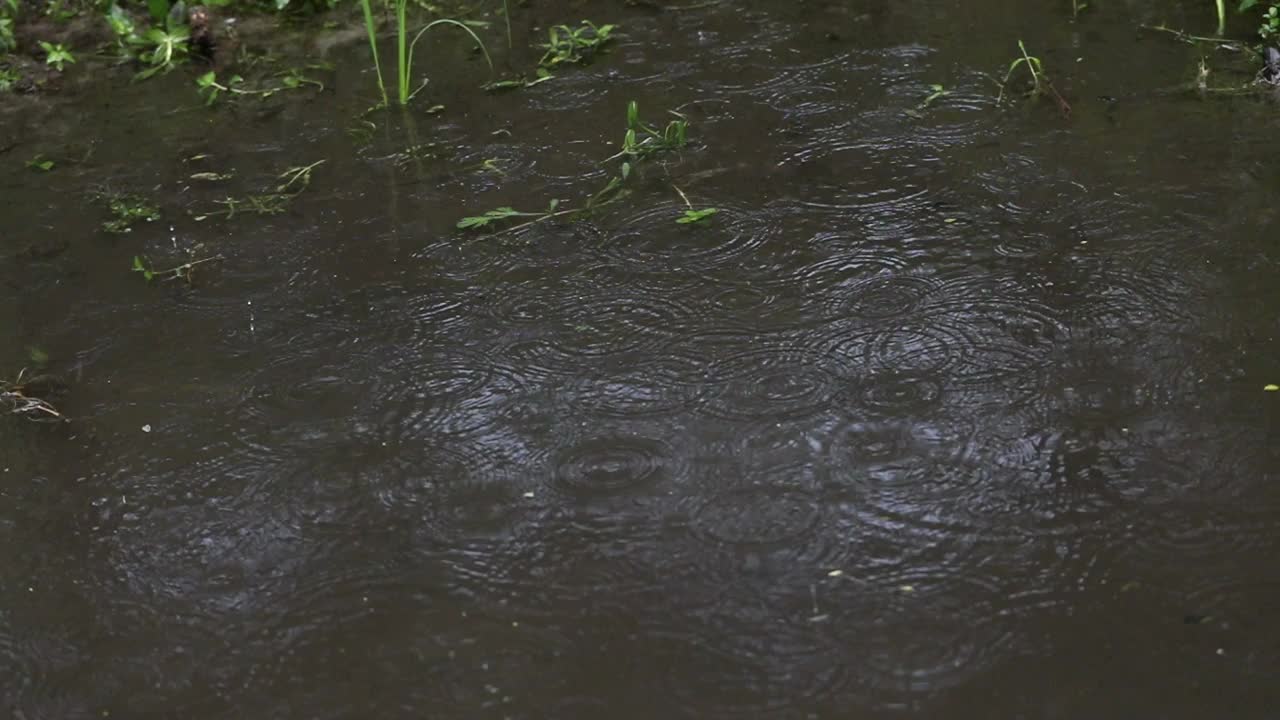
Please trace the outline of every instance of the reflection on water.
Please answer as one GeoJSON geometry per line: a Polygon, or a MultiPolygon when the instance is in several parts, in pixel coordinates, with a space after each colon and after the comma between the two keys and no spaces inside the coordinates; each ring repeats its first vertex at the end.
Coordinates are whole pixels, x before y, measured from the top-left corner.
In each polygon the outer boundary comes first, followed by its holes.
{"type": "Polygon", "coordinates": [[[1267,717],[1280,671],[1280,590],[1271,567],[1280,532],[1269,358],[1274,357],[1270,191],[1249,178],[1269,167],[1270,107],[1239,99],[1206,102],[1146,91],[1179,82],[1188,49],[1132,37],[1138,18],[1110,5],[1074,26],[1060,8],[761,2],[664,12],[610,5],[629,34],[600,62],[514,95],[481,96],[459,77],[439,82],[448,112],[416,122],[454,154],[415,169],[394,165],[399,119],[370,148],[354,149],[342,126],[367,78],[339,72],[336,96],[251,122],[215,115],[211,127],[139,117],[175,147],[212,147],[231,168],[329,160],[289,215],[197,225],[181,212],[216,196],[197,188],[166,199],[173,224],[103,241],[91,207],[50,206],[49,192],[73,198],[85,181],[175,183],[183,171],[162,148],[124,153],[130,126],[106,117],[97,163],[35,187],[14,169],[1,176],[6,226],[79,237],[63,257],[3,266],[8,363],[33,343],[84,374],[65,407],[78,421],[59,431],[11,424],[0,439],[0,538],[10,551],[0,563],[0,703],[19,718],[132,717],[780,718],[853,717],[1267,717]],[[597,187],[627,99],[653,110],[683,107],[698,142],[683,154],[639,169],[629,196],[589,220],[485,237],[453,231],[458,216],[498,204],[532,208],[597,187]],[[1003,66],[1026,31],[1076,105],[1069,122],[1049,107],[995,110],[984,73],[1003,66]],[[192,288],[135,283],[120,258],[215,245],[228,259],[192,288]],[[704,225],[674,224],[684,207],[671,184],[720,212],[704,225]],[[503,177],[456,170],[500,157],[503,177]],[[952,93],[910,115],[935,82],[952,93]],[[1253,150],[1223,155],[1228,136],[1253,150]]]}

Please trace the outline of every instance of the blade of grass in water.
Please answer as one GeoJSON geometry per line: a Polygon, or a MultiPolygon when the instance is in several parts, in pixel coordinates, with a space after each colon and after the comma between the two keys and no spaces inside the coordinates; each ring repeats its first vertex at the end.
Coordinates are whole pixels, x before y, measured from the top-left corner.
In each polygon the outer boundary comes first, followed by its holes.
{"type": "Polygon", "coordinates": [[[370,4],[370,0],[361,0],[361,4],[370,44],[371,52],[375,66],[378,83],[384,105],[388,104],[388,99],[381,70],[376,38],[376,28],[370,4]]]}
{"type": "MultiPolygon", "coordinates": [[[[492,71],[493,67],[492,60],[483,42],[474,31],[463,23],[452,19],[439,19],[425,25],[417,34],[409,45],[407,54],[402,61],[400,72],[400,104],[407,104],[409,97],[409,76],[411,71],[414,48],[421,37],[429,30],[436,26],[443,25],[451,25],[459,28],[465,32],[475,41],[482,52],[488,66],[492,71]]],[[[404,38],[402,34],[400,39],[402,55],[404,38]]],[[[402,5],[406,0],[399,0],[402,5]]]]}

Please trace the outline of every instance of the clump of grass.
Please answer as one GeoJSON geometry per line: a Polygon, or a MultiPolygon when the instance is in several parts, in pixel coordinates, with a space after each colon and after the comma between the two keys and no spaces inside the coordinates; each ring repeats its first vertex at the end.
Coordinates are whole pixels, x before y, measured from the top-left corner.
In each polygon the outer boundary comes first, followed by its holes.
{"type": "Polygon", "coordinates": [[[539,61],[539,67],[549,70],[561,64],[574,64],[581,63],[593,56],[605,45],[611,41],[614,31],[620,27],[614,24],[597,25],[584,19],[578,28],[572,28],[567,25],[558,25],[549,29],[549,42],[544,45],[545,53],[539,61]]]}
{"type": "MultiPolygon", "coordinates": [[[[400,105],[407,105],[417,90],[410,92],[414,48],[424,34],[435,27],[452,26],[462,30],[472,38],[481,51],[491,71],[493,67],[492,60],[483,42],[469,26],[457,20],[446,18],[433,21],[421,28],[410,43],[408,39],[407,0],[395,0],[395,9],[397,40],[397,99],[400,105]]],[[[360,0],[383,106],[388,105],[389,101],[378,51],[376,26],[370,0],[360,0]]]]}

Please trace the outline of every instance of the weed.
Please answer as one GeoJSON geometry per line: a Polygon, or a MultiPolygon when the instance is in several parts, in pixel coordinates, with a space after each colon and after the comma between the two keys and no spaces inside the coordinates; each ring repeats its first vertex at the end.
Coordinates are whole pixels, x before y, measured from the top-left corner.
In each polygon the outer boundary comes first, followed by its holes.
{"type": "Polygon", "coordinates": [[[160,215],[158,207],[150,204],[139,196],[127,194],[113,194],[103,196],[113,217],[107,221],[103,222],[102,227],[105,231],[118,234],[130,232],[137,221],[153,222],[159,219],[160,215]]]}
{"type": "Polygon", "coordinates": [[[699,210],[694,207],[685,193],[678,187],[672,184],[672,187],[682,199],[687,207],[679,218],[675,219],[677,224],[694,224],[699,223],[715,214],[719,212],[719,209],[714,207],[707,207],[699,210]]]}
{"type": "Polygon", "coordinates": [[[11,91],[20,79],[19,74],[13,69],[5,67],[0,67],[0,93],[11,91]]]}
{"type": "Polygon", "coordinates": [[[553,200],[546,212],[522,212],[508,206],[501,207],[487,211],[480,216],[466,217],[457,222],[457,227],[461,229],[476,229],[483,228],[493,223],[499,222],[513,218],[526,217],[543,217],[555,213],[558,201],[553,200]]]}
{"type": "Polygon", "coordinates": [[[643,122],[639,116],[638,104],[633,100],[628,103],[627,114],[627,129],[624,135],[621,151],[610,158],[627,157],[637,160],[656,153],[682,149],[687,141],[687,121],[682,118],[670,121],[661,132],[643,122]]]}
{"type": "Polygon", "coordinates": [[[1031,76],[1032,87],[1028,94],[1031,97],[1045,96],[1053,98],[1065,116],[1070,113],[1070,106],[1058,92],[1044,71],[1042,62],[1039,58],[1028,54],[1023,41],[1019,40],[1018,45],[1022,56],[1012,61],[1004,78],[999,84],[1000,90],[997,100],[997,104],[1002,102],[1008,83],[1019,67],[1025,67],[1031,76]]]}
{"type": "Polygon", "coordinates": [[[165,280],[181,279],[190,284],[192,280],[193,269],[199,265],[224,259],[222,256],[214,256],[188,262],[175,267],[163,270],[155,270],[149,262],[141,256],[134,255],[132,263],[132,272],[141,272],[148,284],[156,279],[165,280]]]}
{"type": "Polygon", "coordinates": [[[174,68],[178,61],[185,59],[189,53],[189,30],[182,26],[171,26],[164,28],[151,28],[141,36],[129,41],[142,52],[139,56],[151,67],[138,73],[136,79],[146,79],[162,72],[168,72],[174,68]]]}
{"type": "Polygon", "coordinates": [[[53,169],[55,165],[54,161],[47,159],[42,155],[38,155],[26,162],[26,167],[35,170],[47,172],[53,169]]]}
{"type": "Polygon", "coordinates": [[[619,27],[613,24],[597,26],[589,21],[584,20],[578,28],[572,28],[566,25],[558,25],[549,29],[549,43],[543,46],[546,50],[539,62],[539,67],[551,69],[561,64],[576,64],[587,60],[612,39],[613,32],[619,27]]]}
{"type": "Polygon", "coordinates": [[[220,216],[229,220],[239,214],[274,215],[284,212],[290,202],[309,187],[314,169],[326,161],[322,160],[305,166],[290,167],[275,177],[278,182],[271,192],[235,197],[230,196],[215,202],[225,208],[194,216],[195,220],[202,221],[212,217],[220,216]]]}
{"type": "Polygon", "coordinates": [[[74,64],[76,61],[72,53],[63,44],[55,44],[44,41],[39,41],[39,45],[46,52],[46,65],[50,66],[59,72],[63,72],[65,64],[74,64]]]}
{"type": "MultiPolygon", "coordinates": [[[[1280,34],[1280,3],[1273,1],[1264,12],[1258,30],[1259,36],[1265,40],[1269,40],[1280,34]]],[[[1259,0],[1241,0],[1238,8],[1239,12],[1245,12],[1259,5],[1259,0]]]]}
{"type": "Polygon", "coordinates": [[[291,69],[275,75],[281,79],[281,84],[277,86],[251,88],[245,87],[245,79],[239,75],[233,75],[220,82],[215,71],[209,71],[197,77],[195,81],[199,93],[205,100],[206,105],[214,105],[224,93],[236,96],[250,96],[264,99],[284,90],[303,89],[307,86],[313,86],[320,90],[324,90],[324,83],[307,77],[298,69],[291,69]]]}
{"type": "Polygon", "coordinates": [[[906,115],[916,118],[923,118],[923,112],[935,101],[950,94],[941,84],[931,84],[929,87],[930,92],[916,107],[905,110],[906,115]]]}
{"type": "Polygon", "coordinates": [[[54,394],[66,388],[63,380],[53,375],[38,375],[27,379],[25,367],[13,381],[0,380],[0,403],[10,414],[23,416],[36,422],[67,422],[70,421],[42,396],[54,394]]]}
{"type": "MultiPolygon", "coordinates": [[[[426,32],[437,26],[453,26],[462,30],[470,36],[481,50],[491,71],[494,65],[484,44],[472,29],[462,22],[452,19],[439,19],[428,23],[418,31],[411,42],[408,41],[407,8],[408,0],[395,0],[395,11],[397,30],[397,51],[398,93],[397,98],[401,106],[405,106],[417,91],[410,92],[410,80],[412,69],[413,52],[417,43],[426,32]]],[[[376,28],[370,0],[360,0],[383,106],[389,104],[377,47],[376,28]]]]}
{"type": "MultiPolygon", "coordinates": [[[[629,101],[627,112],[627,130],[624,136],[623,150],[608,159],[624,158],[616,175],[586,200],[581,208],[560,209],[558,200],[552,200],[544,212],[523,212],[507,206],[488,211],[481,215],[462,218],[456,225],[461,229],[481,229],[516,218],[532,218],[505,230],[514,231],[552,218],[568,216],[582,217],[609,203],[619,199],[626,193],[625,184],[632,174],[633,163],[656,153],[683,148],[687,140],[687,121],[681,119],[672,121],[660,132],[640,120],[637,102],[629,101]]],[[[686,213],[687,222],[695,222],[713,214],[716,210],[695,211],[690,204],[691,213],[686,213]]]]}

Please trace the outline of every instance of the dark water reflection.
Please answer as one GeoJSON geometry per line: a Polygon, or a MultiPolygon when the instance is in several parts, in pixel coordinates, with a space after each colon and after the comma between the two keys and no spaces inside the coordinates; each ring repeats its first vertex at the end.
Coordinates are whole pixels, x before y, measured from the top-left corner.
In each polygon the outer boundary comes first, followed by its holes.
{"type": "MultiPolygon", "coordinates": [[[[266,116],[121,110],[132,102],[173,105],[142,86],[111,106],[79,97],[101,128],[93,160],[37,183],[12,161],[0,175],[7,255],[46,232],[73,238],[65,255],[4,265],[6,367],[17,367],[32,343],[80,378],[64,407],[77,421],[64,431],[5,423],[0,452],[0,703],[12,717],[440,717],[457,718],[1272,717],[1280,699],[1279,485],[1273,438],[1274,274],[1274,107],[1254,100],[1205,101],[1152,91],[1185,81],[1196,61],[1188,49],[1132,34],[1144,11],[1108,5],[1074,26],[1064,12],[1009,3],[759,3],[663,13],[611,5],[592,20],[624,22],[628,36],[601,62],[514,96],[478,96],[466,72],[433,86],[447,113],[413,120],[443,157],[398,166],[404,119],[361,149],[342,126],[367,97],[363,55],[353,47],[331,93],[266,116]],[[454,232],[458,216],[506,203],[528,208],[593,190],[631,97],[651,115],[683,106],[699,142],[679,159],[643,167],[630,196],[589,221],[491,237],[454,232]],[[200,151],[248,176],[323,158],[314,186],[286,216],[211,225],[183,217],[226,193],[187,185],[180,159],[200,151]],[[995,111],[985,74],[1007,63],[1019,37],[1042,54],[1076,107],[1069,121],[1049,107],[995,111]],[[99,236],[87,185],[164,188],[167,222],[115,239],[99,236]],[[124,271],[133,253],[173,257],[200,245],[228,256],[193,288],[147,287],[124,271]],[[681,227],[674,185],[721,212],[707,226],[681,227]],[[954,92],[912,117],[932,82],[954,92]],[[499,158],[504,176],[456,169],[499,158]]],[[[66,115],[27,105],[5,115],[29,156],[67,142],[66,115]]],[[[1198,6],[1163,5],[1161,19],[1209,27],[1198,6]]],[[[581,10],[546,6],[529,16],[564,21],[581,10]]]]}

